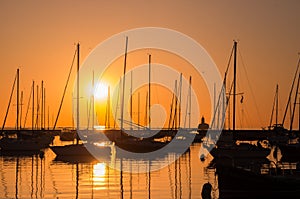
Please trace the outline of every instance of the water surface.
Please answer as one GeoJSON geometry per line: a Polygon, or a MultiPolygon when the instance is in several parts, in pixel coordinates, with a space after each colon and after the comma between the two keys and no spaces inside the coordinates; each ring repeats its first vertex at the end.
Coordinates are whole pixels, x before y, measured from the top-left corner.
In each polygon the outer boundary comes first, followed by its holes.
{"type": "Polygon", "coordinates": [[[213,198],[218,198],[217,177],[213,168],[207,168],[212,159],[210,156],[204,161],[200,161],[199,154],[200,144],[196,144],[191,146],[189,151],[184,154],[177,160],[173,162],[175,155],[170,153],[168,156],[149,162],[142,160],[117,159],[114,155],[101,161],[70,162],[58,161],[55,159],[55,155],[50,149],[46,149],[43,157],[38,154],[24,156],[0,155],[0,198],[113,198],[133,198],[137,199],[154,198],[170,199],[189,198],[201,198],[201,194],[202,186],[208,182],[212,184],[213,188],[212,194],[213,198]],[[149,172],[150,168],[168,162],[172,162],[161,169],[149,172]],[[110,164],[114,164],[117,168],[124,167],[135,172],[122,172],[118,169],[110,168],[110,164]],[[139,173],[139,170],[144,172],[139,173]]]}

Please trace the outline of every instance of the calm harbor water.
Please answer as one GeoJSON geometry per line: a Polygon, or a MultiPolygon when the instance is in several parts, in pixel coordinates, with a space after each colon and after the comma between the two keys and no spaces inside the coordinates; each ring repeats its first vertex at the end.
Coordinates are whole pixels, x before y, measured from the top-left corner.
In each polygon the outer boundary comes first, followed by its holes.
{"type": "Polygon", "coordinates": [[[189,151],[184,154],[177,160],[173,162],[174,154],[170,154],[165,157],[152,162],[123,159],[121,165],[128,167],[133,170],[143,169],[144,170],[156,164],[162,164],[171,161],[172,163],[159,170],[139,173],[135,172],[122,172],[118,169],[110,168],[109,165],[114,164],[120,165],[120,161],[113,155],[101,161],[89,161],[74,163],[59,161],[55,159],[55,154],[49,149],[45,149],[43,157],[37,154],[22,156],[0,155],[0,198],[137,198],[135,199],[154,198],[178,199],[181,198],[201,198],[201,194],[202,186],[208,182],[212,185],[212,198],[219,198],[217,178],[214,168],[207,168],[213,157],[209,157],[204,161],[200,161],[199,156],[199,150],[202,144],[195,144],[191,146],[189,151]]]}

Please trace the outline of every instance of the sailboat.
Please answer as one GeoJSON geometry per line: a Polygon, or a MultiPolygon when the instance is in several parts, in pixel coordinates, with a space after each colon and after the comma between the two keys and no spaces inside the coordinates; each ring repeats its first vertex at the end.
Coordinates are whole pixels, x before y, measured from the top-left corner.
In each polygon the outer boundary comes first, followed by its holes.
{"type": "MultiPolygon", "coordinates": [[[[257,145],[258,146],[247,143],[241,143],[238,145],[235,138],[236,136],[235,124],[236,110],[236,94],[237,96],[236,89],[236,69],[237,63],[236,59],[237,49],[237,43],[238,42],[234,41],[233,51],[234,55],[234,66],[233,89],[233,125],[232,134],[228,135],[224,135],[223,131],[220,137],[220,138],[215,146],[210,152],[211,155],[215,158],[220,158],[229,157],[233,159],[236,158],[264,158],[270,153],[270,149],[268,148],[263,147],[261,143],[258,140],[257,145]]],[[[227,72],[226,71],[224,80],[226,80],[226,76],[227,72]]],[[[227,104],[229,100],[227,100],[226,104],[227,104]]]]}
{"type": "Polygon", "coordinates": [[[38,151],[44,148],[47,148],[52,141],[53,137],[47,134],[43,134],[41,135],[37,134],[32,131],[31,136],[22,136],[22,132],[21,128],[19,124],[20,123],[19,104],[20,106],[19,99],[19,69],[17,69],[17,71],[16,76],[14,81],[10,98],[2,128],[2,132],[3,136],[0,140],[0,145],[1,151],[12,151],[16,152],[25,151],[38,151]],[[5,122],[6,124],[6,119],[8,114],[15,85],[16,82],[17,84],[17,104],[16,102],[17,107],[16,132],[15,130],[16,136],[10,136],[4,132],[5,122]]]}
{"type": "Polygon", "coordinates": [[[77,143],[68,145],[60,146],[52,146],[50,147],[52,151],[57,155],[55,156],[66,158],[70,157],[71,158],[76,157],[80,158],[81,157],[85,157],[87,156],[92,157],[95,155],[99,156],[104,155],[110,155],[111,151],[111,150],[110,146],[103,145],[98,143],[91,142],[83,143],[79,143],[79,136],[78,134],[80,130],[79,127],[79,96],[80,98],[79,91],[79,71],[80,45],[78,42],[77,47],[77,97],[76,102],[77,108],[77,112],[76,116],[77,118],[76,125],[77,133],[76,142],[77,143]],[[90,153],[92,152],[93,154],[90,153]]]}
{"type": "MultiPolygon", "coordinates": [[[[127,109],[124,106],[124,101],[126,69],[127,52],[128,42],[128,37],[126,37],[124,60],[123,76],[122,83],[121,108],[121,117],[120,121],[121,125],[120,129],[116,130],[107,130],[105,133],[110,140],[115,143],[115,145],[120,147],[116,149],[122,149],[121,152],[128,151],[138,153],[152,152],[161,149],[166,146],[172,142],[174,143],[167,147],[171,147],[173,152],[182,152],[183,150],[187,150],[188,146],[186,146],[188,142],[184,142],[181,144],[182,140],[187,139],[192,141],[191,138],[194,139],[195,135],[191,133],[189,133],[190,129],[186,130],[180,127],[180,117],[181,113],[179,103],[180,105],[180,100],[176,102],[175,109],[174,117],[170,115],[170,124],[172,121],[172,125],[169,125],[169,129],[161,129],[154,135],[152,134],[158,130],[153,129],[151,122],[151,58],[151,54],[148,54],[148,81],[148,91],[146,95],[146,100],[145,123],[147,123],[147,126],[142,126],[139,122],[140,120],[138,115],[138,119],[138,123],[136,124],[131,121],[126,121],[124,118],[124,109],[127,109]],[[130,124],[130,130],[126,131],[125,132],[124,123],[130,124]],[[138,129],[136,130],[132,129],[134,125],[138,129]],[[171,145],[176,145],[176,147],[172,147],[171,145]],[[151,134],[153,136],[148,136],[151,134]]],[[[181,91],[182,78],[182,74],[180,74],[180,89],[181,91]]],[[[139,102],[138,104],[138,109],[139,109],[139,102]]],[[[141,111],[138,110],[138,114],[141,111]]],[[[132,104],[131,109],[132,111],[132,104]]]]}
{"type": "MultiPolygon", "coordinates": [[[[155,142],[154,137],[146,137],[148,138],[140,137],[136,137],[132,135],[130,135],[125,132],[123,127],[125,122],[124,117],[124,106],[125,84],[126,65],[127,57],[128,37],[126,37],[125,53],[124,60],[124,67],[122,91],[121,112],[121,123],[120,136],[119,136],[110,140],[115,143],[115,145],[124,150],[138,153],[142,153],[155,151],[162,148],[168,144],[168,142],[164,142],[156,141],[155,142]]],[[[151,54],[148,55],[149,77],[148,90],[146,104],[149,105],[145,108],[148,112],[148,116],[147,114],[146,118],[148,122],[148,127],[146,127],[146,129],[141,130],[137,130],[137,132],[141,135],[142,133],[149,134],[150,131],[151,133],[151,115],[150,111],[151,105],[151,83],[150,85],[151,79],[151,54]]],[[[131,128],[133,124],[131,120],[130,122],[131,128]]],[[[138,124],[137,124],[138,128],[142,125],[138,124]]],[[[135,131],[131,129],[133,133],[135,131]]]]}
{"type": "MultiPolygon", "coordinates": [[[[41,98],[38,97],[39,89],[37,84],[37,94],[36,99],[37,97],[36,107],[37,111],[36,115],[37,115],[36,121],[34,121],[35,109],[35,104],[34,100],[35,96],[34,95],[34,91],[35,81],[33,81],[32,84],[32,91],[30,95],[28,103],[27,112],[28,112],[30,100],[32,101],[32,129],[30,130],[31,129],[26,130],[25,127],[26,121],[26,117],[25,115],[24,129],[21,128],[21,124],[19,130],[16,131],[18,139],[19,138],[24,139],[39,140],[39,142],[43,142],[44,143],[48,146],[52,143],[54,139],[54,135],[52,132],[48,131],[45,130],[45,92],[44,83],[42,80],[41,85],[42,83],[41,89],[41,98]],[[37,123],[38,125],[39,106],[39,102],[41,99],[41,119],[40,128],[39,130],[37,123]]],[[[21,103],[22,105],[22,101],[21,99],[21,103]]]]}
{"type": "Polygon", "coordinates": [[[276,133],[273,137],[277,138],[280,142],[275,143],[280,149],[283,156],[282,159],[287,160],[296,161],[298,162],[300,158],[300,146],[299,133],[299,129],[294,131],[293,130],[293,122],[296,110],[296,105],[298,105],[299,107],[299,127],[300,129],[300,104],[297,100],[299,92],[300,80],[300,74],[299,70],[300,64],[300,58],[299,58],[296,71],[294,77],[289,96],[284,115],[283,119],[282,126],[283,127],[289,106],[291,111],[292,109],[290,123],[290,128],[289,130],[285,129],[284,130],[283,132],[276,132],[276,133]],[[294,89],[294,85],[296,81],[296,78],[298,78],[296,86],[296,89],[294,89]],[[293,92],[294,90],[294,102],[292,102],[292,98],[293,92]],[[290,107],[293,106],[293,108],[290,107]]]}
{"type": "Polygon", "coordinates": [[[289,132],[288,130],[284,128],[283,124],[278,123],[278,115],[279,97],[279,88],[278,83],[276,86],[276,90],[274,98],[270,121],[268,128],[270,135],[269,134],[268,140],[272,145],[280,143],[286,143],[289,139],[289,132]],[[275,111],[275,124],[272,124],[273,120],[274,109],[275,111]]]}
{"type": "Polygon", "coordinates": [[[216,162],[216,173],[218,176],[218,185],[220,198],[297,198],[300,193],[300,179],[297,173],[300,172],[296,169],[292,168],[284,168],[277,165],[276,164],[276,168],[272,167],[274,163],[270,163],[267,159],[244,159],[240,160],[236,160],[231,162],[222,160],[216,162]]]}

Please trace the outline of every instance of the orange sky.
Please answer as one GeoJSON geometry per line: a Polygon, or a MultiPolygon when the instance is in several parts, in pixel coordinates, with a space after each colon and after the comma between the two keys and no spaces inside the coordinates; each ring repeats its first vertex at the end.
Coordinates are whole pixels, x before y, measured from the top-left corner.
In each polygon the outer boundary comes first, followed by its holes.
{"type": "MultiPolygon", "coordinates": [[[[268,125],[271,112],[276,83],[279,83],[280,95],[280,118],[287,100],[289,90],[296,66],[300,44],[299,10],[300,4],[298,0],[290,0],[240,1],[236,0],[226,1],[203,1],[199,0],[185,1],[174,0],[156,1],[147,1],[137,0],[127,1],[125,6],[124,1],[77,1],[72,0],[43,2],[39,1],[15,1],[1,0],[0,5],[0,39],[1,43],[0,52],[0,89],[1,93],[0,104],[0,121],[3,121],[16,69],[20,67],[21,79],[21,88],[24,92],[25,104],[26,106],[33,78],[37,83],[44,79],[47,95],[47,103],[50,109],[50,119],[56,115],[75,48],[74,43],[79,41],[81,45],[81,60],[87,57],[88,53],[98,44],[113,35],[129,29],[149,26],[169,28],[186,34],[201,44],[209,53],[223,75],[234,39],[239,41],[239,49],[243,58],[243,65],[239,57],[238,91],[245,93],[243,107],[238,108],[244,112],[243,119],[238,119],[237,123],[239,127],[258,128],[268,125]],[[251,89],[245,76],[244,67],[246,69],[251,89]],[[256,103],[259,110],[259,116],[255,104],[256,103]],[[252,93],[256,96],[254,100],[252,93]]],[[[72,126],[72,110],[71,95],[73,82],[75,77],[73,72],[71,82],[58,126],[72,126]]],[[[14,116],[15,106],[12,106],[10,115],[6,126],[15,126],[14,116]]],[[[209,115],[204,111],[201,115],[209,115]]],[[[124,48],[123,42],[120,47],[124,48]]],[[[203,103],[203,107],[208,105],[203,103]]]]}

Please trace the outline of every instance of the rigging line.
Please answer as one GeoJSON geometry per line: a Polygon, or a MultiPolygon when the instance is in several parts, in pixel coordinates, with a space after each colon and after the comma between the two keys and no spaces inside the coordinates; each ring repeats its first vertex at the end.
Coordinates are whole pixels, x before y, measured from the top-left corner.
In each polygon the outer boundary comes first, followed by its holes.
{"type": "Polygon", "coordinates": [[[261,113],[260,113],[257,103],[257,101],[254,94],[252,87],[250,83],[249,77],[245,66],[243,58],[241,54],[241,48],[239,48],[239,54],[242,65],[242,67],[244,70],[246,77],[250,90],[250,92],[254,100],[254,105],[257,112],[257,114],[259,118],[260,121],[262,121],[261,113]]]}
{"type": "Polygon", "coordinates": [[[290,127],[290,131],[292,131],[293,125],[294,116],[295,112],[296,104],[298,94],[300,79],[300,75],[299,73],[298,78],[296,89],[295,97],[293,105],[292,118],[291,116],[290,127]]]}
{"type": "Polygon", "coordinates": [[[121,85],[121,78],[122,80],[121,76],[118,84],[118,89],[117,96],[116,100],[117,100],[116,102],[116,106],[114,120],[114,130],[116,128],[116,124],[118,109],[120,99],[121,85]]]}
{"type": "Polygon", "coordinates": [[[36,88],[37,88],[37,93],[36,91],[37,97],[36,96],[37,100],[37,110],[36,119],[36,123],[35,124],[37,130],[39,126],[38,127],[39,123],[39,116],[40,112],[39,114],[40,108],[40,104],[39,91],[39,87],[38,84],[36,88]]]}
{"type": "MultiPolygon", "coordinates": [[[[218,110],[219,112],[221,102],[221,98],[222,94],[223,93],[225,92],[224,83],[223,86],[222,85],[220,93],[218,97],[218,101],[216,105],[216,108],[215,108],[211,124],[211,129],[214,127],[217,113],[218,110]]],[[[217,127],[216,130],[218,127],[217,125],[217,127]]],[[[227,106],[226,107],[227,109],[227,106]]]]}
{"type": "Polygon", "coordinates": [[[121,98],[122,96],[121,101],[121,126],[120,130],[122,131],[123,130],[123,126],[124,112],[124,103],[125,89],[125,85],[126,81],[125,83],[126,74],[127,58],[128,42],[128,38],[126,35],[125,50],[124,61],[122,81],[122,93],[121,98]]]}
{"type": "Polygon", "coordinates": [[[227,65],[226,72],[225,70],[225,75],[224,79],[226,79],[229,69],[232,57],[232,56],[234,52],[234,47],[233,45],[231,52],[227,65]]]}
{"type": "Polygon", "coordinates": [[[56,126],[60,113],[63,103],[63,102],[67,88],[68,84],[71,74],[75,59],[77,53],[77,49],[76,49],[74,54],[71,66],[69,72],[66,84],[64,90],[63,94],[59,108],[57,116],[55,122],[53,126],[53,130],[55,130],[56,126]]]}
{"type": "MultiPolygon", "coordinates": [[[[213,120],[212,118],[212,123],[211,127],[213,127],[215,124],[216,117],[217,111],[220,111],[220,106],[222,101],[221,97],[223,92],[225,96],[226,95],[225,90],[224,83],[225,85],[226,79],[225,77],[223,81],[223,87],[222,85],[221,90],[219,95],[218,100],[215,111],[214,110],[213,120]]],[[[224,112],[222,114],[222,119],[221,117],[222,121],[221,126],[224,124],[226,115],[226,112],[230,98],[231,95],[230,94],[232,92],[233,86],[233,82],[232,82],[229,90],[229,94],[228,98],[226,96],[225,99],[226,100],[224,112]]],[[[222,129],[217,126],[216,130],[217,129],[222,129]]]]}
{"type": "Polygon", "coordinates": [[[275,105],[276,100],[277,96],[277,91],[278,93],[277,89],[277,85],[276,88],[276,92],[274,96],[274,101],[273,102],[271,116],[269,126],[270,128],[272,125],[273,117],[275,105]]]}
{"type": "Polygon", "coordinates": [[[32,89],[34,89],[32,85],[31,89],[28,102],[27,108],[25,116],[24,123],[23,127],[25,128],[27,119],[27,117],[29,110],[29,106],[31,105],[29,105],[31,101],[32,91],[32,89]]]}
{"type": "Polygon", "coordinates": [[[177,112],[178,104],[178,96],[177,98],[178,94],[178,89],[180,88],[177,88],[177,81],[176,79],[175,86],[175,104],[174,109],[175,107],[174,113],[174,117],[172,123],[172,129],[176,129],[177,127],[177,122],[178,116],[177,112]]]}
{"type": "MultiPolygon", "coordinates": [[[[213,118],[211,123],[211,127],[212,127],[216,124],[215,123],[216,118],[217,110],[219,110],[220,106],[222,93],[224,93],[225,96],[226,94],[226,87],[225,89],[227,76],[229,69],[230,65],[233,53],[234,53],[234,45],[233,45],[229,58],[227,65],[227,66],[224,77],[223,82],[220,93],[219,95],[217,104],[215,109],[214,112],[213,118]]],[[[226,111],[228,103],[229,100],[226,100],[226,106],[224,110],[223,117],[222,119],[224,119],[224,113],[226,113],[226,111]]]]}
{"type": "MultiPolygon", "coordinates": [[[[176,87],[174,87],[174,90],[172,94],[172,97],[170,109],[169,121],[168,128],[169,130],[171,128],[171,124],[173,116],[172,113],[173,115],[173,109],[175,97],[176,87]]],[[[175,86],[177,84],[177,80],[175,80],[175,86]]]]}
{"type": "Polygon", "coordinates": [[[297,65],[296,70],[292,84],[291,89],[289,95],[288,102],[287,102],[283,118],[282,123],[283,126],[285,121],[285,120],[289,106],[291,99],[294,86],[297,76],[298,71],[300,64],[300,57],[299,57],[297,65]]]}
{"type": "Polygon", "coordinates": [[[11,103],[12,97],[14,90],[16,82],[17,76],[16,74],[12,88],[11,95],[10,96],[8,105],[5,117],[3,123],[1,133],[2,135],[5,125],[9,110],[11,103]]]}

